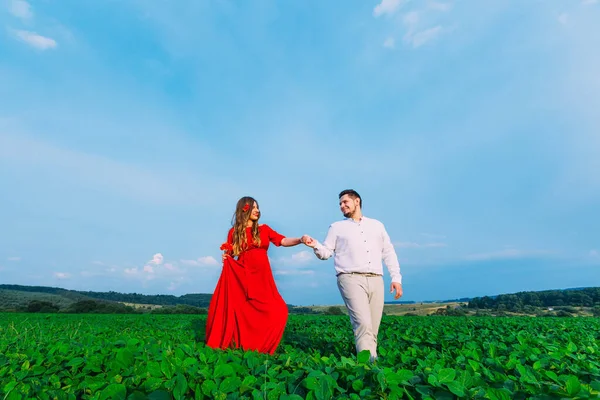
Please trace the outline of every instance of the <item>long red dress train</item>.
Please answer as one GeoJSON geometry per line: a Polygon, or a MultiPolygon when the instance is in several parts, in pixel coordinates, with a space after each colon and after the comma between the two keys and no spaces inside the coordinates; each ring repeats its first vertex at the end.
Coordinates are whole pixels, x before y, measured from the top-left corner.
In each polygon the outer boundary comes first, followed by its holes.
{"type": "MultiPolygon", "coordinates": [[[[283,335],[288,316],[288,307],[278,291],[274,280],[267,253],[270,242],[279,247],[284,237],[266,225],[259,225],[261,245],[257,247],[253,242],[251,229],[247,227],[248,248],[240,254],[237,260],[227,257],[223,264],[223,269],[210,302],[207,319],[206,332],[206,344],[214,349],[239,348],[273,354],[277,348],[283,335]]],[[[233,230],[229,230],[227,242],[231,244],[233,230]]]]}

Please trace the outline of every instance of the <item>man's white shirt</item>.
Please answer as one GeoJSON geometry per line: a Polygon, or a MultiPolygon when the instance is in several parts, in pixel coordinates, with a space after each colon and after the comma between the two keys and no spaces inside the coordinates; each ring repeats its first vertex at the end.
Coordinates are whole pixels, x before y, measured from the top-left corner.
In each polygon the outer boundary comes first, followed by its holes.
{"type": "Polygon", "coordinates": [[[318,242],[314,248],[315,255],[320,259],[325,260],[334,255],[334,265],[337,274],[344,273],[370,273],[383,275],[383,266],[382,261],[384,261],[391,277],[392,282],[403,283],[398,259],[392,243],[383,223],[377,220],[363,216],[359,222],[349,218],[331,224],[325,239],[323,243],[318,242]]]}

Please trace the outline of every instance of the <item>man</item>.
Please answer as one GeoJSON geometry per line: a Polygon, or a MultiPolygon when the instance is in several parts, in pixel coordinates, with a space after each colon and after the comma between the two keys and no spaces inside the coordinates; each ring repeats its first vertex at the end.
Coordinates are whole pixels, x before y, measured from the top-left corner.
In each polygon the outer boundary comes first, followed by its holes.
{"type": "Polygon", "coordinates": [[[395,300],[403,295],[402,280],[398,259],[385,227],[380,221],[365,217],[362,213],[362,199],[356,191],[350,189],[342,191],[339,195],[339,205],[345,219],[331,224],[323,244],[308,236],[302,238],[303,242],[314,250],[315,255],[322,260],[326,260],[335,254],[334,261],[338,287],[350,316],[355,339],[356,351],[369,350],[373,361],[377,358],[377,337],[383,311],[384,302],[383,259],[391,277],[390,293],[396,291],[395,300]]]}

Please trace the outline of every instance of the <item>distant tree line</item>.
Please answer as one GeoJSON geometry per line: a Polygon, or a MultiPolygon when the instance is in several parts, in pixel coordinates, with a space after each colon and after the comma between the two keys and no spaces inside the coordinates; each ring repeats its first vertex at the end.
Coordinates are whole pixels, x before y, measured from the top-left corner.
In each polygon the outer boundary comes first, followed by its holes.
{"type": "Polygon", "coordinates": [[[67,307],[61,308],[56,304],[49,301],[39,300],[33,300],[26,306],[20,308],[14,311],[33,313],[51,313],[96,314],[140,314],[144,313],[159,314],[207,314],[207,309],[188,305],[164,306],[150,310],[142,308],[137,308],[116,302],[110,302],[91,300],[84,300],[73,303],[67,307]]]}
{"type": "Polygon", "coordinates": [[[473,298],[469,301],[468,308],[475,309],[483,309],[502,310],[514,312],[521,312],[527,307],[558,307],[562,306],[581,307],[589,307],[600,306],[600,288],[584,288],[580,289],[556,290],[541,291],[537,292],[530,291],[511,294],[504,294],[493,297],[486,296],[473,298]]]}
{"type": "Polygon", "coordinates": [[[11,290],[6,290],[0,289],[0,311],[16,311],[26,307],[28,303],[34,300],[43,301],[55,304],[58,308],[66,308],[75,301],[62,296],[46,293],[22,292],[11,290]]]}
{"type": "Polygon", "coordinates": [[[434,314],[431,315],[453,316],[455,316],[459,317],[468,315],[467,314],[467,313],[464,308],[465,307],[459,306],[454,307],[450,305],[446,305],[448,306],[442,308],[438,308],[434,314]]]}
{"type": "Polygon", "coordinates": [[[174,306],[180,304],[198,307],[208,307],[212,295],[203,293],[193,294],[188,294],[180,296],[168,295],[147,295],[135,293],[122,293],[113,291],[105,292],[81,291],[69,290],[53,287],[36,286],[8,285],[2,284],[0,289],[29,292],[55,294],[69,298],[75,301],[90,299],[88,298],[117,302],[158,305],[169,305],[174,306]]]}
{"type": "Polygon", "coordinates": [[[175,306],[165,306],[153,309],[150,313],[153,314],[207,314],[207,309],[189,305],[179,304],[175,306]]]}
{"type": "Polygon", "coordinates": [[[143,304],[160,305],[167,306],[186,305],[198,307],[208,307],[212,294],[188,294],[180,296],[168,295],[147,295],[135,293],[121,293],[112,291],[110,292],[90,292],[80,291],[79,293],[89,297],[104,300],[130,303],[143,304]]]}
{"type": "MultiPolygon", "coordinates": [[[[0,311],[38,312],[99,313],[142,313],[163,314],[206,314],[212,294],[188,294],[180,296],[166,295],[147,295],[132,293],[80,291],[70,290],[54,287],[11,285],[1,284],[0,289],[0,311]],[[162,306],[157,308],[137,307],[129,307],[119,303],[123,302],[141,305],[162,306]],[[99,305],[89,301],[94,301],[105,305],[99,305]]],[[[336,311],[319,312],[307,307],[299,307],[288,303],[288,310],[290,314],[330,314],[336,311]]]]}
{"type": "Polygon", "coordinates": [[[320,313],[316,311],[309,307],[301,307],[288,304],[288,310],[289,314],[318,314],[320,313]]]}
{"type": "MultiPolygon", "coordinates": [[[[173,306],[163,306],[155,308],[138,307],[134,307],[115,302],[91,300],[84,300],[73,303],[66,307],[62,307],[52,301],[42,300],[32,300],[26,306],[22,306],[14,309],[14,311],[34,313],[104,313],[127,314],[139,314],[143,313],[158,314],[207,314],[207,308],[202,308],[190,305],[180,304],[173,306]]],[[[331,307],[323,312],[318,312],[308,307],[297,307],[292,305],[288,305],[289,314],[315,314],[344,315],[339,307],[331,307]]]]}
{"type": "Polygon", "coordinates": [[[84,300],[73,303],[65,308],[60,308],[57,304],[47,301],[33,300],[25,307],[16,311],[35,313],[69,313],[80,314],[84,313],[109,314],[136,314],[141,312],[132,307],[120,303],[106,302],[101,302],[93,300],[84,300]]]}

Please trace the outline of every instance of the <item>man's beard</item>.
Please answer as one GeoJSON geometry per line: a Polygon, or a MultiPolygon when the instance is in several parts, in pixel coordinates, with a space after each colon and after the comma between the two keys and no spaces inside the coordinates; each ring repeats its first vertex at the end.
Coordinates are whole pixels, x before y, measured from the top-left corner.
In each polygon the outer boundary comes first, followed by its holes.
{"type": "Polygon", "coordinates": [[[343,217],[350,218],[354,215],[354,211],[349,211],[342,214],[345,216],[343,217]]]}

